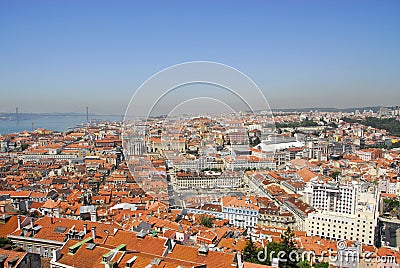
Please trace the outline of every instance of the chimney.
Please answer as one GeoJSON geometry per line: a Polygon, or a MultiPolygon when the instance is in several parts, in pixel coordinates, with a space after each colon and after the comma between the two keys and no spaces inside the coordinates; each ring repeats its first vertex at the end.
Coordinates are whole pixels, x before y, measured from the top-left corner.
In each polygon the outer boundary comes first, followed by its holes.
{"type": "Polygon", "coordinates": [[[126,266],[124,267],[129,268],[133,267],[133,265],[137,258],[137,256],[134,256],[126,262],[126,266]]]}
{"type": "Polygon", "coordinates": [[[176,241],[175,243],[174,239],[169,238],[164,245],[166,248],[168,252],[172,252],[172,251],[174,248],[176,244],[176,241]]]}
{"type": "Polygon", "coordinates": [[[92,230],[92,233],[93,243],[96,237],[96,228],[94,225],[91,230],[92,230]]]}
{"type": "Polygon", "coordinates": [[[208,246],[206,245],[202,245],[198,250],[198,254],[201,255],[207,255],[209,250],[208,246]]]}
{"type": "Polygon", "coordinates": [[[110,262],[106,262],[105,264],[105,268],[117,268],[118,266],[119,265],[115,262],[111,261],[110,262]]]}
{"type": "Polygon", "coordinates": [[[61,250],[59,249],[55,249],[57,250],[53,250],[52,253],[52,261],[55,262],[56,262],[60,259],[61,255],[61,250]]]}
{"type": "Polygon", "coordinates": [[[230,265],[232,266],[239,267],[243,267],[244,263],[242,259],[242,257],[241,253],[237,252],[235,257],[234,260],[234,262],[230,265]]]}
{"type": "Polygon", "coordinates": [[[34,226],[34,218],[31,218],[31,227],[33,230],[34,226]]]}
{"type": "Polygon", "coordinates": [[[8,255],[7,254],[4,254],[0,255],[0,268],[4,268],[5,266],[4,264],[6,260],[8,257],[8,255]]]}
{"type": "Polygon", "coordinates": [[[56,218],[60,218],[60,207],[59,209],[58,207],[54,209],[54,217],[56,218]]]}
{"type": "Polygon", "coordinates": [[[87,224],[83,224],[83,230],[86,235],[87,232],[87,224]]]}
{"type": "Polygon", "coordinates": [[[18,230],[22,229],[21,228],[21,215],[19,215],[17,216],[18,222],[18,230]]]}
{"type": "Polygon", "coordinates": [[[92,222],[96,222],[97,220],[97,218],[96,211],[91,211],[90,213],[90,217],[92,222]]]}

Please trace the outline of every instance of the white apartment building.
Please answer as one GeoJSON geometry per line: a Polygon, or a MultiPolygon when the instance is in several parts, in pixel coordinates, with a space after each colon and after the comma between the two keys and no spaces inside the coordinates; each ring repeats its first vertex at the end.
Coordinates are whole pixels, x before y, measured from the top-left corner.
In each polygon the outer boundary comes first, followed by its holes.
{"type": "Polygon", "coordinates": [[[78,154],[25,154],[18,156],[18,159],[23,161],[23,163],[24,163],[32,161],[34,162],[38,162],[43,159],[65,160],[69,161],[71,164],[71,162],[82,161],[82,158],[79,158],[78,154]]]}
{"type": "Polygon", "coordinates": [[[139,137],[135,137],[137,138],[126,138],[126,141],[128,145],[127,147],[127,151],[125,151],[125,155],[134,156],[132,155],[139,156],[144,155],[147,151],[146,144],[143,138],[139,137]]]}
{"type": "Polygon", "coordinates": [[[357,156],[364,161],[369,161],[377,159],[382,157],[382,150],[373,148],[368,148],[370,149],[365,149],[356,151],[357,156]]]}
{"type": "Polygon", "coordinates": [[[208,189],[226,189],[239,188],[243,187],[243,172],[232,172],[226,171],[222,173],[218,172],[207,171],[202,173],[193,173],[179,172],[172,180],[178,188],[180,190],[185,190],[208,189]]]}
{"type": "Polygon", "coordinates": [[[224,163],[222,159],[211,157],[203,157],[193,160],[187,159],[183,157],[176,157],[175,159],[171,159],[167,160],[167,163],[168,167],[172,167],[176,171],[184,170],[185,171],[200,171],[206,169],[223,169],[224,167],[224,163]]]}
{"type": "Polygon", "coordinates": [[[229,156],[225,158],[226,168],[226,169],[230,170],[241,169],[251,168],[250,169],[256,168],[257,169],[265,169],[276,170],[277,168],[277,162],[275,159],[271,158],[262,158],[254,156],[237,156],[235,157],[229,156]]]}
{"type": "Polygon", "coordinates": [[[348,214],[354,214],[356,207],[356,201],[358,193],[358,186],[357,182],[354,182],[346,184],[340,184],[337,182],[331,181],[327,182],[314,180],[307,183],[304,192],[305,196],[305,200],[308,204],[317,209],[334,212],[348,214]]]}
{"type": "Polygon", "coordinates": [[[383,178],[379,180],[378,189],[382,192],[390,194],[398,194],[400,187],[400,183],[394,178],[383,178]]]}
{"type": "Polygon", "coordinates": [[[251,228],[256,227],[258,222],[259,208],[256,204],[255,198],[243,197],[237,197],[225,196],[227,197],[222,197],[221,201],[222,207],[222,211],[224,215],[224,218],[229,220],[229,223],[237,227],[243,228],[247,228],[247,227],[251,228]]]}
{"type": "Polygon", "coordinates": [[[314,235],[323,237],[328,239],[357,241],[369,245],[374,245],[377,231],[378,207],[377,207],[379,195],[375,188],[368,184],[353,182],[346,184],[325,183],[325,186],[320,182],[310,182],[305,194],[312,195],[307,198],[317,210],[309,214],[306,220],[306,229],[307,235],[314,235]]]}

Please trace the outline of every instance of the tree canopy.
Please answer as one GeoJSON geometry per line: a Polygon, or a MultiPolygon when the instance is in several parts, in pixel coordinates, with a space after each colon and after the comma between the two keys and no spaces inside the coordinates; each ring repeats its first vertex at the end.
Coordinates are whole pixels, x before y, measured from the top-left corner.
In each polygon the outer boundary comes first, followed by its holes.
{"type": "Polygon", "coordinates": [[[200,224],[206,227],[211,228],[213,225],[213,218],[205,216],[201,216],[200,220],[200,224]]]}
{"type": "Polygon", "coordinates": [[[359,123],[364,125],[373,127],[374,128],[383,129],[387,131],[392,135],[396,136],[400,136],[400,121],[395,118],[383,118],[371,117],[367,117],[364,119],[357,119],[345,117],[346,118],[342,118],[342,120],[348,123],[359,123]]]}

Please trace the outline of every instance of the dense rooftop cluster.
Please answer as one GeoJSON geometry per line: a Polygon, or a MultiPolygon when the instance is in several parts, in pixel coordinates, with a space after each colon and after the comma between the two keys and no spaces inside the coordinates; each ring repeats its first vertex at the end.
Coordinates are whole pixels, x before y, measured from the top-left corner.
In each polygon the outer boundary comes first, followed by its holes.
{"type": "Polygon", "coordinates": [[[309,263],[326,262],[335,267],[340,267],[337,261],[333,261],[323,252],[338,251],[337,241],[343,241],[360,256],[360,267],[380,267],[376,256],[393,256],[395,264],[385,263],[386,267],[396,267],[400,257],[399,248],[400,213],[398,198],[400,191],[399,170],[400,151],[392,148],[400,139],[384,130],[362,125],[357,119],[347,123],[341,118],[386,117],[398,119],[398,114],[385,111],[385,115],[368,111],[344,114],[313,111],[308,113],[277,113],[273,119],[264,113],[216,116],[212,119],[206,116],[172,118],[167,128],[160,118],[134,123],[137,127],[132,130],[120,124],[111,122],[91,124],[65,132],[57,132],[45,129],[0,135],[0,237],[9,238],[9,244],[0,249],[0,262],[5,267],[20,267],[28,261],[38,267],[258,267],[244,257],[243,252],[250,241],[260,248],[274,242],[282,242],[282,234],[289,228],[293,230],[295,247],[315,253],[309,263]],[[273,128],[275,121],[280,128],[273,128]]]}

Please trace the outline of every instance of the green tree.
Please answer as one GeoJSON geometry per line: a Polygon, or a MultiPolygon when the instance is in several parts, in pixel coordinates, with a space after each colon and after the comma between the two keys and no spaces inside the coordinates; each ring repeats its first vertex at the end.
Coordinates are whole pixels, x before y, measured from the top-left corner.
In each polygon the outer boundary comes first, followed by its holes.
{"type": "MultiPolygon", "coordinates": [[[[273,258],[278,258],[278,253],[284,251],[284,247],[283,243],[280,243],[272,242],[267,245],[267,261],[264,262],[262,263],[270,266],[273,258]]],[[[284,267],[282,265],[282,262],[280,262],[280,267],[284,267]]],[[[283,257],[286,258],[287,256],[283,257]]]]}
{"type": "Polygon", "coordinates": [[[311,265],[306,261],[299,261],[301,262],[297,263],[296,267],[301,268],[311,268],[311,265]]]}
{"type": "Polygon", "coordinates": [[[297,252],[298,254],[298,250],[295,244],[294,239],[294,234],[290,227],[288,227],[286,231],[281,235],[282,240],[281,244],[283,249],[282,249],[285,253],[285,259],[288,261],[283,262],[279,262],[281,263],[280,267],[289,268],[297,267],[296,266],[296,261],[289,257],[292,256],[297,256],[292,254],[294,253],[292,252],[297,252]]]}
{"type": "Polygon", "coordinates": [[[329,263],[325,262],[320,262],[322,263],[315,264],[314,267],[317,268],[329,268],[329,263]]]}
{"type": "Polygon", "coordinates": [[[3,248],[8,245],[13,246],[13,242],[9,239],[5,237],[0,237],[0,248],[3,248]]]}
{"type": "Polygon", "coordinates": [[[200,220],[200,224],[206,227],[211,228],[213,225],[213,219],[209,217],[203,216],[201,216],[200,220]]]}
{"type": "Polygon", "coordinates": [[[251,139],[250,141],[250,145],[254,147],[255,146],[261,143],[260,139],[257,135],[257,137],[251,139]]]}
{"type": "Polygon", "coordinates": [[[396,136],[400,136],[400,121],[395,118],[385,118],[367,117],[364,119],[359,119],[343,117],[342,120],[348,123],[358,123],[375,128],[387,130],[390,134],[396,136]]]}
{"type": "Polygon", "coordinates": [[[281,235],[282,241],[283,246],[284,244],[285,249],[291,250],[296,249],[297,249],[294,240],[294,234],[290,227],[288,227],[285,232],[281,235]]]}
{"type": "Polygon", "coordinates": [[[392,148],[399,148],[400,146],[400,142],[395,142],[397,143],[393,143],[391,147],[392,148]]]}
{"type": "Polygon", "coordinates": [[[252,262],[267,265],[271,265],[272,259],[277,258],[279,253],[284,251],[283,250],[283,243],[271,242],[267,244],[267,246],[263,249],[261,248],[257,249],[257,253],[255,257],[251,258],[252,262]]]}
{"type": "Polygon", "coordinates": [[[338,179],[341,174],[341,172],[337,171],[335,171],[329,176],[335,179],[338,179]]]}
{"type": "Polygon", "coordinates": [[[289,228],[281,235],[282,242],[278,243],[276,242],[272,242],[268,243],[264,249],[256,247],[252,241],[248,241],[243,251],[244,260],[247,262],[257,263],[260,264],[271,265],[272,259],[277,258],[279,253],[281,258],[280,262],[279,267],[288,268],[292,268],[296,267],[303,268],[311,268],[306,262],[298,262],[293,258],[301,255],[298,250],[294,242],[294,235],[291,229],[289,228]],[[286,253],[282,257],[282,252],[286,253]],[[289,260],[291,256],[293,260],[289,260]],[[298,254],[293,254],[294,251],[298,254]]]}
{"type": "Polygon", "coordinates": [[[383,200],[383,209],[385,213],[387,212],[391,213],[396,211],[399,207],[400,205],[400,201],[396,200],[398,199],[393,199],[385,198],[383,200]]]}
{"type": "Polygon", "coordinates": [[[25,143],[21,144],[21,151],[23,151],[27,149],[29,145],[27,144],[29,143],[25,143]]]}
{"type": "Polygon", "coordinates": [[[335,122],[331,122],[327,125],[334,128],[337,128],[337,124],[335,122]]]}
{"type": "Polygon", "coordinates": [[[259,263],[257,256],[259,250],[255,245],[251,239],[247,242],[245,248],[244,246],[243,253],[244,261],[254,263],[259,263]]]}

